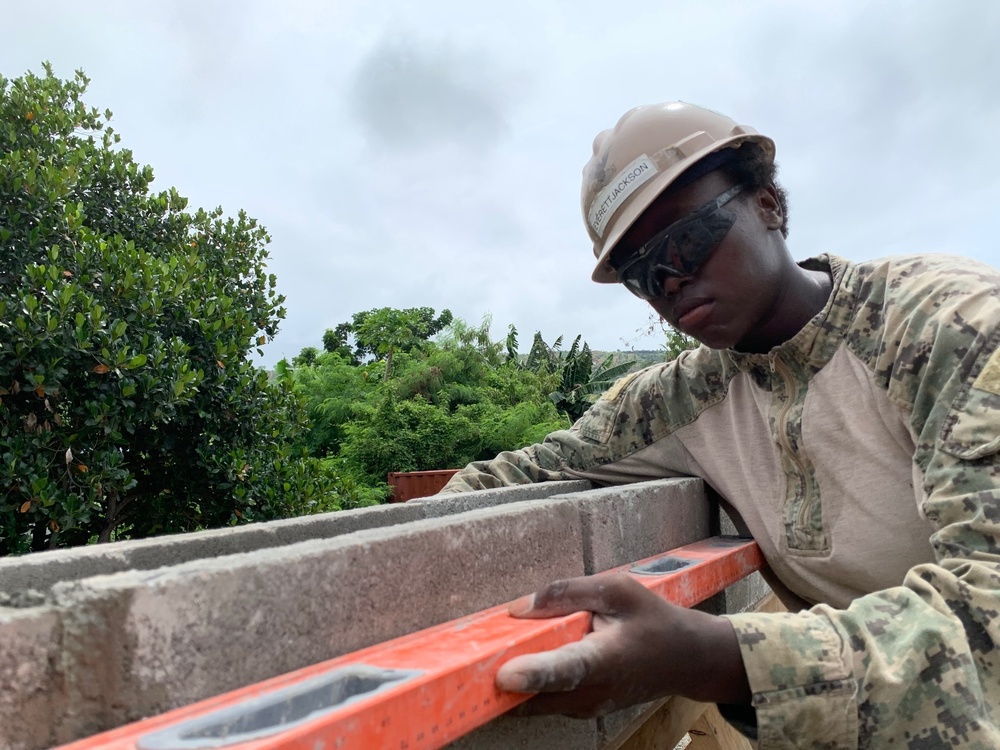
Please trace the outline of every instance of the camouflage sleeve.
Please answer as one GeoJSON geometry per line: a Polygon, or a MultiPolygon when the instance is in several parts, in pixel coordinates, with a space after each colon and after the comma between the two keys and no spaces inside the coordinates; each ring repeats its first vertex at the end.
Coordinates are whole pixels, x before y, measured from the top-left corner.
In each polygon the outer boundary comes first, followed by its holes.
{"type": "Polygon", "coordinates": [[[468,465],[453,476],[441,491],[436,494],[443,495],[545,481],[556,481],[576,478],[565,471],[565,464],[557,449],[558,442],[555,446],[543,443],[514,451],[503,452],[492,460],[475,462],[468,465]]]}
{"type": "Polygon", "coordinates": [[[956,278],[942,290],[907,291],[905,280],[885,293],[885,304],[878,306],[884,336],[873,349],[872,369],[896,402],[908,409],[917,444],[914,461],[924,484],[918,491],[922,512],[936,529],[931,537],[936,562],[911,568],[901,586],[859,598],[843,611],[822,605],[798,614],[749,614],[729,616],[737,632],[757,712],[759,744],[763,748],[1000,748],[1000,519],[1000,296],[996,273],[983,273],[956,278]]]}

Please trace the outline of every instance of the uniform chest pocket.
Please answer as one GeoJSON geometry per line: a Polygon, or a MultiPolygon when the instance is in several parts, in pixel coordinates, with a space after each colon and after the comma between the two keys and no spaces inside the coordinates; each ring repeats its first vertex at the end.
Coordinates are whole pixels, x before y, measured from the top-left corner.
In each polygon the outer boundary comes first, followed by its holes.
{"type": "Polygon", "coordinates": [[[577,428],[582,436],[591,441],[603,445],[607,444],[614,430],[622,404],[619,398],[610,399],[606,397],[602,397],[583,415],[577,424],[577,428]]]}
{"type": "Polygon", "coordinates": [[[655,390],[655,385],[651,382],[646,370],[642,370],[625,376],[612,385],[590,408],[581,418],[576,426],[582,436],[591,441],[606,446],[611,439],[632,432],[635,424],[644,418],[636,401],[647,401],[649,394],[645,395],[641,392],[642,388],[655,390]],[[647,375],[642,386],[635,387],[642,375],[647,375]]]}
{"type": "MultiPolygon", "coordinates": [[[[979,459],[1000,452],[1000,347],[995,347],[985,364],[974,379],[961,390],[945,420],[940,435],[940,446],[942,450],[958,458],[969,460],[979,459]]],[[[993,340],[997,341],[1000,335],[993,335],[993,340]]]]}
{"type": "Polygon", "coordinates": [[[665,421],[661,391],[657,378],[662,366],[637,372],[620,380],[594,404],[573,427],[586,440],[606,447],[606,461],[616,461],[654,442],[669,432],[672,427],[665,421]]]}

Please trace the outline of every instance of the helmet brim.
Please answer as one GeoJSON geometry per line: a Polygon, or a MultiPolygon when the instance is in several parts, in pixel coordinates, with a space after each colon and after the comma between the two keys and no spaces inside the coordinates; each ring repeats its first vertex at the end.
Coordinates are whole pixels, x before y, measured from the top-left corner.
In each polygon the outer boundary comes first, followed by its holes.
{"type": "Polygon", "coordinates": [[[624,235],[654,201],[684,173],[690,169],[701,159],[724,148],[737,148],[747,142],[758,143],[773,162],[775,154],[775,144],[770,138],[756,133],[748,133],[733,136],[713,143],[690,157],[654,176],[635,197],[636,199],[622,207],[620,217],[616,218],[614,228],[608,237],[603,240],[603,248],[597,260],[597,264],[592,274],[592,280],[598,283],[618,283],[618,277],[610,263],[611,253],[624,235]]]}

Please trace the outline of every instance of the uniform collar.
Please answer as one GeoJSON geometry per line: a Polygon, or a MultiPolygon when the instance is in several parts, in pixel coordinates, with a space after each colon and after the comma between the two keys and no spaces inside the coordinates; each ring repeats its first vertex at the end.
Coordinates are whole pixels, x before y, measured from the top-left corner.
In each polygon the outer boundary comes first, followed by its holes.
{"type": "Polygon", "coordinates": [[[794,337],[764,353],[749,353],[728,349],[724,353],[736,367],[745,372],[750,372],[757,369],[772,372],[776,358],[789,365],[796,365],[817,371],[825,365],[836,351],[839,341],[829,335],[840,326],[832,325],[831,311],[846,306],[853,307],[852,301],[853,293],[844,286],[843,282],[848,271],[853,265],[850,261],[830,254],[822,254],[797,263],[801,267],[809,271],[818,270],[829,273],[832,278],[832,290],[824,306],[794,337]]]}

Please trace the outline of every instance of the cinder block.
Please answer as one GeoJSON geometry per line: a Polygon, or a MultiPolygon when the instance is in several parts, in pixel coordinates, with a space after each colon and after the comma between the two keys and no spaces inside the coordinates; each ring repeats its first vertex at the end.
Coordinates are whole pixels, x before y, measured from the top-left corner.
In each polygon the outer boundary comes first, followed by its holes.
{"type": "Polygon", "coordinates": [[[596,750],[600,747],[598,743],[597,720],[583,720],[557,716],[522,717],[502,716],[447,746],[451,750],[552,750],[596,750]]]}
{"type": "Polygon", "coordinates": [[[634,722],[638,720],[653,709],[661,705],[661,700],[636,705],[596,718],[597,748],[604,748],[610,743],[620,739],[623,732],[634,722]]]}
{"type": "Polygon", "coordinates": [[[588,575],[623,565],[703,539],[710,535],[712,512],[704,492],[704,485],[700,479],[681,478],[660,480],[575,493],[571,496],[580,510],[584,536],[584,564],[588,575]]]}
{"type": "Polygon", "coordinates": [[[71,707],[60,720],[60,741],[89,734],[368,646],[516,598],[554,579],[582,575],[580,514],[574,502],[564,499],[493,508],[246,554],[199,560],[150,572],[137,571],[55,585],[51,596],[72,615],[72,637],[67,638],[66,672],[84,676],[100,668],[94,661],[105,660],[103,682],[96,686],[70,680],[71,707]]]}
{"type": "Polygon", "coordinates": [[[65,695],[61,688],[56,668],[60,653],[60,620],[57,612],[49,607],[14,609],[0,607],[0,748],[7,750],[33,750],[52,746],[56,741],[52,728],[52,717],[59,715],[65,710],[65,695]]]}
{"type": "MultiPolygon", "coordinates": [[[[56,584],[50,597],[59,611],[62,629],[61,649],[57,669],[66,701],[65,711],[50,718],[53,731],[60,745],[120,725],[123,709],[136,697],[129,694],[128,654],[135,637],[126,628],[127,619],[135,593],[134,589],[105,589],[87,586],[85,582],[56,584]],[[74,595],[68,596],[59,592],[60,587],[72,587],[74,595]]],[[[157,695],[149,694],[143,700],[154,701],[157,695]]],[[[102,577],[87,580],[100,581],[102,577]]]]}
{"type": "Polygon", "coordinates": [[[364,529],[384,527],[422,519],[424,515],[420,507],[407,504],[378,506],[214,530],[33,554],[22,557],[0,559],[0,594],[32,590],[45,591],[59,581],[69,581],[130,570],[149,570],[199,559],[218,557],[295,543],[311,539],[328,538],[364,529]]]}
{"type": "Polygon", "coordinates": [[[717,614],[753,611],[764,598],[771,593],[771,589],[759,572],[755,573],[729,587],[720,595],[721,599],[713,613],[717,614]]]}
{"type": "MultiPolygon", "coordinates": [[[[38,750],[386,640],[514,598],[553,580],[617,567],[710,535],[710,515],[700,480],[661,481],[592,491],[590,482],[543,483],[222,530],[0,560],[0,600],[22,609],[0,609],[0,749],[38,750]],[[33,666],[21,664],[25,653],[33,666]]],[[[598,748],[642,710],[636,707],[598,720],[504,717],[451,745],[458,748],[598,748]]],[[[730,605],[757,593],[756,583],[748,583],[749,594],[732,595],[730,605]]]]}
{"type": "Polygon", "coordinates": [[[559,495],[589,490],[594,486],[588,480],[570,480],[572,481],[543,482],[462,493],[430,496],[409,501],[406,505],[420,507],[427,518],[440,517],[467,511],[524,501],[535,501],[559,495]]]}
{"type": "MultiPolygon", "coordinates": [[[[753,610],[761,600],[771,593],[771,589],[760,573],[758,572],[732,585],[720,594],[713,598],[713,608],[704,610],[716,614],[745,612],[753,610]]],[[[750,536],[742,521],[737,522],[725,504],[720,504],[718,514],[720,533],[725,535],[750,536]]]]}

